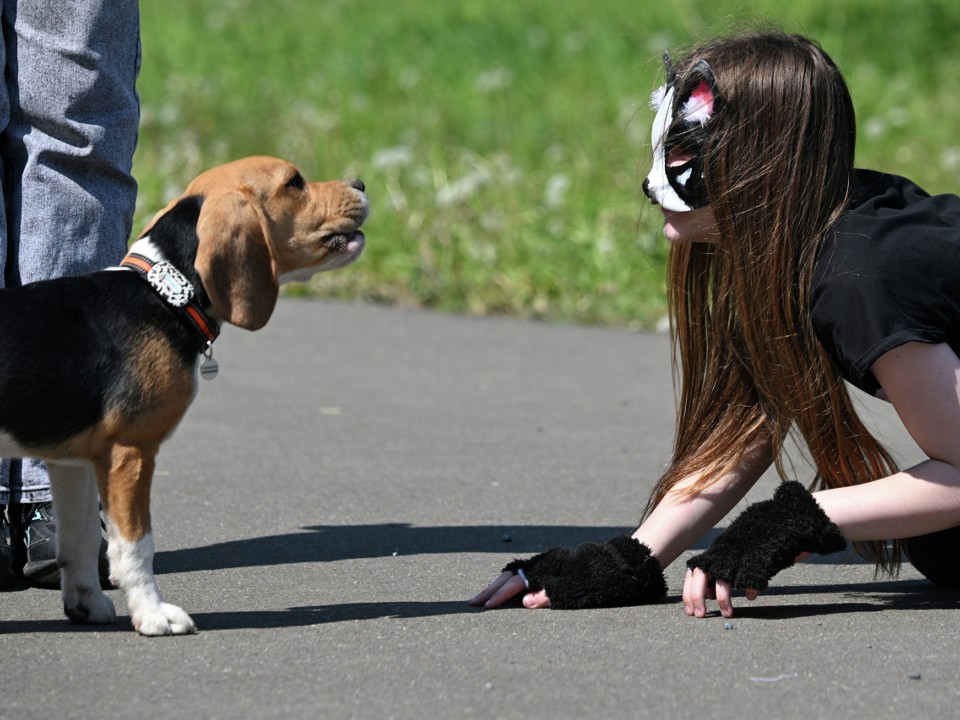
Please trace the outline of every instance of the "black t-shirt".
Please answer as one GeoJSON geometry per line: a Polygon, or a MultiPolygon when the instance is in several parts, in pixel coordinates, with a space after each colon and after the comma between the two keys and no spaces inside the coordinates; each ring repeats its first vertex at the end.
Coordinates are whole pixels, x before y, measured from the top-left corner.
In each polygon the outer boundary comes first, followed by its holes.
{"type": "Polygon", "coordinates": [[[902,177],[865,170],[857,170],[858,191],[853,202],[828,235],[816,263],[811,296],[813,326],[818,337],[837,364],[843,377],[864,391],[874,395],[880,387],[869,368],[884,353],[907,342],[948,343],[960,356],[960,197],[953,195],[931,196],[912,182],[902,177]]]}

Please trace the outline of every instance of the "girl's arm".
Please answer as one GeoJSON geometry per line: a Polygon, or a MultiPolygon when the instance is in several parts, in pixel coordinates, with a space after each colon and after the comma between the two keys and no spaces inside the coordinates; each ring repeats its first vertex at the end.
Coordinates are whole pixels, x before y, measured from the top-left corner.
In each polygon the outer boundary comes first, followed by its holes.
{"type": "Polygon", "coordinates": [[[666,495],[632,536],[647,545],[665,568],[716,524],[735,507],[772,463],[769,439],[753,444],[735,470],[695,495],[685,495],[685,490],[695,484],[696,477],[680,483],[666,495]]]}
{"type": "MultiPolygon", "coordinates": [[[[902,539],[960,526],[960,370],[960,359],[947,344],[908,343],[883,354],[871,368],[908,432],[929,459],[901,472],[860,485],[821,491],[813,496],[847,541],[902,539]]],[[[688,572],[684,588],[684,600],[688,614],[705,617],[706,601],[713,592],[724,618],[732,615],[729,586],[721,580],[715,581],[715,591],[711,591],[707,574],[699,568],[688,572]]],[[[752,600],[757,594],[755,590],[747,590],[747,597],[752,600]]]]}
{"type": "MultiPolygon", "coordinates": [[[[735,470],[706,489],[691,496],[684,496],[683,490],[695,483],[696,477],[679,484],[660,502],[632,536],[649,547],[662,567],[666,567],[729,512],[746,494],[772,462],[769,442],[761,442],[752,447],[735,470]]],[[[502,604],[526,589],[522,578],[505,571],[487,588],[471,600],[471,604],[492,608],[502,604]]],[[[524,594],[523,605],[529,608],[540,608],[549,606],[549,598],[544,590],[524,594]]]]}
{"type": "Polygon", "coordinates": [[[871,369],[910,435],[929,459],[901,472],[864,485],[823,491],[815,494],[816,500],[849,541],[908,538],[960,525],[960,360],[947,344],[908,343],[885,353],[874,364],[871,369]]]}

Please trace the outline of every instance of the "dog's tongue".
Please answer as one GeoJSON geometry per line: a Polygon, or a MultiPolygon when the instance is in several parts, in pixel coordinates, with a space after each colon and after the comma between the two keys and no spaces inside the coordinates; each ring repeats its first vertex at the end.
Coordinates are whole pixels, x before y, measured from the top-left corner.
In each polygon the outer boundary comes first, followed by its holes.
{"type": "Polygon", "coordinates": [[[358,253],[365,247],[365,236],[361,231],[356,231],[346,245],[346,250],[351,253],[358,253]]]}

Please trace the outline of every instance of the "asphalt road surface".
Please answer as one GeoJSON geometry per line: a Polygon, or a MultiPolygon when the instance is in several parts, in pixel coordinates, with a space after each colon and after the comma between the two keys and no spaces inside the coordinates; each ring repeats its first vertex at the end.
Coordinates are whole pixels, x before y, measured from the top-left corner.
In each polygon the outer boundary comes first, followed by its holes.
{"type": "MultiPolygon", "coordinates": [[[[736,618],[687,619],[680,602],[682,563],[668,567],[669,598],[655,606],[578,612],[476,609],[466,603],[510,560],[560,545],[603,539],[630,530],[671,449],[674,410],[668,339],[661,335],[494,319],[474,319],[371,306],[284,300],[268,327],[256,334],[228,328],[215,347],[221,375],[203,386],[187,418],[161,452],[153,496],[157,576],[165,598],[190,612],[201,630],[195,636],[151,639],[134,634],[120,592],[112,591],[120,616],[112,627],[71,625],[62,615],[58,592],[32,589],[0,594],[0,718],[612,718],[955,718],[960,710],[960,595],[936,590],[906,564],[899,579],[875,578],[872,567],[841,554],[783,571],[757,602],[738,601],[736,618]]],[[[918,457],[887,407],[871,401],[864,410],[901,459],[918,457]]],[[[764,477],[747,500],[771,495],[776,479],[764,477]]],[[[807,480],[808,470],[799,459],[796,477],[807,480]]]]}

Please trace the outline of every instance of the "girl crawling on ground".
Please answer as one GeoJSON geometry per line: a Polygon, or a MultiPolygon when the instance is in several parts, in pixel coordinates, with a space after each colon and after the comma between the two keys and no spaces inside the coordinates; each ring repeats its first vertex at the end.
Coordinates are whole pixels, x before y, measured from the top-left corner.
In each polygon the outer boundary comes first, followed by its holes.
{"type": "Polygon", "coordinates": [[[809,487],[785,478],[773,498],[748,506],[704,552],[688,560],[682,598],[687,614],[704,618],[712,598],[725,618],[732,615],[731,591],[738,589],[754,600],[775,574],[807,554],[839,552],[850,542],[882,571],[896,572],[904,550],[917,570],[939,585],[960,585],[960,197],[930,195],[904,177],[854,168],[855,118],[849,92],[835,64],[812,40],[774,32],[719,39],[696,49],[673,67],[667,57],[667,84],[654,95],[654,165],[643,190],[665,215],[664,236],[671,242],[668,297],[681,387],[672,462],[654,487],[640,526],[629,536],[553,550],[513,563],[471,603],[492,608],[521,593],[525,607],[577,608],[642,604],[661,600],[667,592],[663,569],[730,512],[771,464],[786,478],[781,453],[791,427],[803,437],[816,468],[809,487]],[[904,425],[928,459],[902,471],[859,419],[843,380],[892,403],[904,425]]]}

